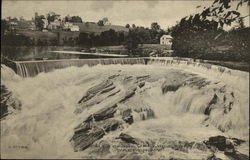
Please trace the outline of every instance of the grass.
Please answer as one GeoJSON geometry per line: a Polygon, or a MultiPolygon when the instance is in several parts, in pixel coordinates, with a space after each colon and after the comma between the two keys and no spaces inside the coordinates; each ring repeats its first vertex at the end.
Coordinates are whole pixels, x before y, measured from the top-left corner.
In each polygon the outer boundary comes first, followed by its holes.
{"type": "Polygon", "coordinates": [[[154,44],[143,44],[143,45],[138,47],[141,49],[146,49],[161,50],[170,50],[171,48],[172,47],[168,45],[154,44]]]}
{"type": "Polygon", "coordinates": [[[111,25],[99,26],[97,24],[93,23],[77,23],[77,24],[79,27],[80,28],[80,32],[90,33],[94,33],[99,34],[102,32],[112,29],[116,31],[116,32],[121,31],[129,32],[128,31],[129,29],[122,26],[115,25],[111,25]]]}
{"type": "Polygon", "coordinates": [[[57,37],[57,33],[53,32],[49,32],[35,31],[25,30],[24,30],[17,31],[17,34],[19,34],[29,37],[33,39],[42,39],[40,40],[45,39],[56,39],[57,37]]]}

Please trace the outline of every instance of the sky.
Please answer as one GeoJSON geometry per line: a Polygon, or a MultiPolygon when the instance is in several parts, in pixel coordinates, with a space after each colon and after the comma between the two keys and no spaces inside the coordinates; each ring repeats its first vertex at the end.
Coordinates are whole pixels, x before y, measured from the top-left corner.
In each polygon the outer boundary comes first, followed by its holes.
{"type": "MultiPolygon", "coordinates": [[[[161,28],[165,29],[172,26],[176,24],[176,21],[180,21],[180,19],[184,17],[201,11],[205,7],[210,5],[214,2],[211,0],[159,0],[139,0],[94,0],[83,1],[65,0],[56,0],[52,1],[48,0],[2,0],[2,18],[5,18],[9,16],[14,17],[20,17],[22,16],[26,19],[31,19],[36,11],[40,15],[44,15],[49,12],[52,11],[63,16],[69,15],[74,16],[80,16],[83,21],[96,22],[106,16],[112,24],[125,26],[127,24],[139,26],[150,27],[152,22],[158,22],[161,28]],[[197,6],[202,6],[198,8],[197,6]]],[[[249,15],[249,8],[246,6],[240,8],[241,15],[249,15]]],[[[245,19],[245,25],[249,26],[249,17],[245,19]]],[[[236,6],[236,2],[234,2],[233,6],[236,6]]]]}

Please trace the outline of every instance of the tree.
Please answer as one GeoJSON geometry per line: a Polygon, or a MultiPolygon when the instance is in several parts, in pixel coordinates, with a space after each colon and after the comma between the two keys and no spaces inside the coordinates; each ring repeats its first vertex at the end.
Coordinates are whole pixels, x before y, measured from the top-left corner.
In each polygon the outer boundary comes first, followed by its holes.
{"type": "MultiPolygon", "coordinates": [[[[237,30],[226,32],[222,29],[224,25],[231,25],[232,22],[239,20],[240,25],[243,27],[245,26],[242,24],[239,12],[230,9],[230,0],[225,1],[221,0],[215,0],[212,6],[206,8],[200,13],[182,18],[178,24],[171,28],[171,34],[173,38],[173,42],[172,47],[174,49],[176,56],[181,56],[188,57],[205,59],[228,60],[244,60],[243,56],[244,57],[249,57],[246,50],[249,50],[249,38],[246,38],[243,33],[247,34],[250,30],[237,30]],[[227,49],[223,51],[218,49],[222,46],[227,47],[227,49]],[[240,34],[242,36],[237,36],[240,34]]],[[[245,2],[243,0],[239,2],[245,2]]]]}
{"type": "Polygon", "coordinates": [[[240,18],[236,21],[238,24],[238,28],[245,28],[245,25],[243,19],[245,17],[238,17],[240,18]]]}
{"type": "Polygon", "coordinates": [[[140,38],[140,37],[137,30],[136,29],[136,28],[129,30],[128,36],[126,38],[124,45],[125,48],[129,50],[130,53],[133,53],[138,47],[139,43],[141,43],[140,38]]]}
{"type": "Polygon", "coordinates": [[[76,23],[82,23],[83,22],[81,18],[82,17],[76,16],[72,16],[70,20],[68,20],[69,22],[76,23]]]}
{"type": "Polygon", "coordinates": [[[42,30],[43,28],[44,23],[43,19],[44,19],[46,18],[42,15],[38,16],[36,16],[35,19],[35,25],[38,30],[42,30]]]}
{"type": "Polygon", "coordinates": [[[153,22],[151,25],[151,29],[154,30],[158,31],[159,29],[160,31],[160,24],[159,26],[157,22],[153,22]]]}
{"type": "Polygon", "coordinates": [[[54,22],[56,15],[54,14],[50,15],[52,14],[48,14],[47,18],[48,22],[49,23],[54,22]]]}
{"type": "Polygon", "coordinates": [[[100,35],[100,39],[103,44],[101,45],[117,45],[118,41],[118,36],[116,32],[114,31],[116,30],[111,29],[110,30],[102,32],[100,35]]]}
{"type": "Polygon", "coordinates": [[[103,20],[100,20],[97,22],[98,26],[104,26],[104,24],[103,20]]]}
{"type": "Polygon", "coordinates": [[[89,34],[87,33],[81,32],[83,33],[80,33],[79,37],[79,41],[78,42],[80,45],[89,46],[91,45],[91,41],[89,37],[89,34]]]}
{"type": "Polygon", "coordinates": [[[125,25],[126,28],[130,28],[130,25],[128,24],[125,25]]]}
{"type": "Polygon", "coordinates": [[[209,17],[213,19],[214,21],[218,22],[222,29],[225,24],[227,25],[231,25],[231,23],[235,21],[239,18],[240,18],[240,13],[237,11],[239,7],[243,5],[245,3],[250,6],[250,1],[248,0],[240,0],[237,6],[236,10],[229,10],[230,6],[231,8],[230,2],[234,0],[214,0],[213,4],[210,6],[204,9],[200,14],[203,20],[208,19],[209,17]]]}
{"type": "Polygon", "coordinates": [[[136,28],[136,25],[134,24],[132,24],[132,28],[136,28]]]}
{"type": "Polygon", "coordinates": [[[104,25],[107,25],[109,22],[108,18],[106,17],[105,16],[102,20],[104,25]]]}
{"type": "Polygon", "coordinates": [[[1,19],[1,35],[4,35],[4,33],[7,29],[8,30],[9,27],[7,22],[4,18],[2,21],[1,19]]]}

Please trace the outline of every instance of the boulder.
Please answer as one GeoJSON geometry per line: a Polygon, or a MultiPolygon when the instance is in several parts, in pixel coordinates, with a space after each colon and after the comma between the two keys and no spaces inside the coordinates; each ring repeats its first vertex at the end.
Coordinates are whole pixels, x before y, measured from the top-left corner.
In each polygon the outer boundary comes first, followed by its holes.
{"type": "Polygon", "coordinates": [[[99,121],[107,119],[113,117],[115,112],[116,112],[116,110],[117,104],[112,105],[111,107],[107,107],[103,108],[95,113],[89,116],[85,121],[86,122],[92,121],[94,119],[95,121],[99,121]]]}
{"type": "Polygon", "coordinates": [[[211,100],[205,110],[204,114],[206,115],[210,115],[210,113],[212,109],[212,105],[215,105],[218,101],[219,100],[217,95],[215,93],[213,97],[211,100]]]}
{"type": "Polygon", "coordinates": [[[235,160],[248,160],[249,158],[249,156],[243,154],[237,151],[234,146],[240,145],[241,143],[245,142],[245,141],[235,138],[228,138],[218,135],[220,136],[210,137],[209,140],[204,142],[207,146],[209,148],[214,147],[218,149],[220,151],[224,151],[224,154],[230,158],[230,159],[235,160]]]}
{"type": "Polygon", "coordinates": [[[229,159],[238,160],[249,160],[249,156],[243,154],[237,151],[235,152],[224,152],[224,154],[228,156],[229,157],[231,158],[229,159]]]}
{"type": "Polygon", "coordinates": [[[102,138],[105,134],[105,132],[108,132],[113,131],[120,127],[122,125],[122,121],[116,119],[112,119],[107,119],[106,120],[95,123],[91,122],[84,122],[76,128],[73,136],[70,140],[74,142],[73,143],[75,151],[80,151],[84,150],[94,143],[96,141],[102,138]]]}
{"type": "Polygon", "coordinates": [[[135,93],[136,87],[131,89],[127,91],[126,91],[125,95],[121,98],[119,102],[123,102],[132,97],[135,93]]]}
{"type": "Polygon", "coordinates": [[[105,134],[104,130],[98,127],[94,127],[90,130],[85,131],[81,132],[78,132],[74,134],[71,140],[72,141],[73,141],[74,146],[74,150],[76,151],[80,151],[84,150],[94,143],[96,141],[102,138],[105,134]]]}
{"type": "Polygon", "coordinates": [[[226,137],[222,136],[218,135],[220,136],[210,137],[209,140],[204,142],[210,149],[212,147],[210,146],[216,147],[219,151],[232,150],[234,151],[235,150],[233,144],[229,141],[228,141],[226,137]]]}
{"type": "Polygon", "coordinates": [[[111,118],[106,120],[102,122],[100,123],[102,124],[97,124],[97,125],[102,127],[105,131],[106,132],[108,132],[113,131],[117,129],[122,125],[122,121],[114,118],[111,118]]]}
{"type": "Polygon", "coordinates": [[[140,82],[138,85],[139,88],[141,88],[145,86],[145,82],[140,82]]]}
{"type": "Polygon", "coordinates": [[[88,89],[86,96],[82,97],[82,99],[78,101],[79,105],[81,103],[83,103],[94,97],[97,93],[102,92],[104,93],[109,91],[115,88],[116,87],[112,84],[114,83],[109,80],[106,80],[97,85],[88,89]]]}
{"type": "Polygon", "coordinates": [[[121,111],[122,118],[126,123],[130,124],[134,123],[133,122],[132,110],[131,109],[128,109],[124,110],[122,113],[121,111]]]}
{"type": "Polygon", "coordinates": [[[128,143],[137,144],[141,143],[140,142],[140,140],[133,137],[127,134],[123,133],[121,133],[118,138],[128,143]]]}

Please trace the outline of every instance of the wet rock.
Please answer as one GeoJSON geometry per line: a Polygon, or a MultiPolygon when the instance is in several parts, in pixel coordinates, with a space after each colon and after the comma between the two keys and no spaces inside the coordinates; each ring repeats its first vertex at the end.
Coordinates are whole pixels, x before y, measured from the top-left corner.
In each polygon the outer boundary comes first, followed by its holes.
{"type": "Polygon", "coordinates": [[[233,141],[234,146],[236,146],[241,145],[241,144],[246,142],[246,141],[236,138],[228,138],[233,141]]]}
{"type": "Polygon", "coordinates": [[[123,82],[125,83],[131,81],[133,78],[133,76],[126,76],[125,78],[124,76],[123,82]]]}
{"type": "Polygon", "coordinates": [[[118,138],[128,143],[137,144],[141,143],[140,142],[140,140],[133,137],[127,134],[123,133],[121,133],[118,138]]]}
{"type": "Polygon", "coordinates": [[[119,89],[114,92],[110,93],[107,97],[110,97],[115,95],[120,92],[120,89],[119,89]]]}
{"type": "Polygon", "coordinates": [[[195,87],[199,89],[206,86],[207,85],[208,85],[212,82],[207,81],[205,78],[197,77],[194,77],[190,78],[185,81],[185,85],[192,87],[195,87]]]}
{"type": "Polygon", "coordinates": [[[97,147],[98,146],[92,153],[96,156],[96,153],[101,154],[99,155],[104,156],[110,153],[110,149],[111,147],[108,141],[104,140],[99,140],[101,141],[97,143],[97,147]]]}
{"type": "MultiPolygon", "coordinates": [[[[239,144],[244,143],[244,141],[236,138],[228,138],[218,135],[220,136],[210,137],[209,140],[204,142],[207,146],[209,148],[215,147],[216,148],[220,151],[224,151],[224,154],[229,157],[233,160],[248,160],[249,158],[249,156],[243,154],[237,151],[234,146],[239,144]]],[[[211,160],[213,160],[212,158],[211,160]]]]}
{"type": "Polygon", "coordinates": [[[232,159],[235,160],[249,160],[249,156],[243,154],[237,151],[235,152],[225,152],[223,153],[232,159]]]}
{"type": "Polygon", "coordinates": [[[171,82],[167,81],[163,83],[161,89],[162,87],[162,93],[164,94],[170,91],[174,91],[178,90],[181,85],[180,83],[173,81],[171,82]]]}
{"type": "Polygon", "coordinates": [[[85,120],[85,122],[89,122],[95,120],[95,121],[99,121],[104,120],[109,118],[114,117],[114,114],[116,111],[117,104],[112,105],[114,106],[108,107],[102,108],[102,109],[91,115],[85,120]]]}
{"type": "Polygon", "coordinates": [[[11,92],[3,85],[1,85],[1,93],[0,91],[1,95],[1,99],[0,112],[0,119],[1,119],[8,115],[9,114],[13,113],[15,111],[20,111],[21,109],[21,103],[17,98],[13,96],[12,92],[11,92]]]}
{"type": "Polygon", "coordinates": [[[119,102],[123,102],[130,98],[134,95],[135,95],[135,92],[136,88],[131,88],[133,89],[128,90],[125,94],[120,100],[119,102]]]}
{"type": "Polygon", "coordinates": [[[233,144],[229,141],[228,141],[226,137],[222,136],[218,135],[220,136],[210,137],[209,140],[204,142],[210,149],[212,146],[218,149],[219,151],[232,150],[234,151],[235,150],[233,144]]]}
{"type": "Polygon", "coordinates": [[[106,88],[101,91],[100,90],[100,94],[106,93],[116,88],[115,87],[114,85],[111,86],[106,88]]]}
{"type": "Polygon", "coordinates": [[[106,80],[104,81],[99,84],[95,86],[90,88],[87,92],[89,94],[95,94],[106,88],[111,86],[112,84],[113,86],[113,82],[109,80],[106,80]]]}
{"type": "Polygon", "coordinates": [[[102,138],[105,134],[104,130],[98,127],[95,127],[90,130],[89,130],[82,132],[75,133],[71,140],[73,141],[74,146],[74,150],[76,151],[80,151],[84,150],[94,143],[96,141],[102,138]]]}
{"type": "Polygon", "coordinates": [[[141,88],[145,86],[145,82],[140,82],[142,83],[139,83],[138,87],[139,85],[139,88],[141,88]]]}
{"type": "Polygon", "coordinates": [[[114,74],[116,75],[109,76],[108,79],[113,79],[121,75],[119,74],[114,74]]]}
{"type": "Polygon", "coordinates": [[[81,101],[80,99],[78,103],[81,104],[79,103],[83,103],[89,100],[93,97],[98,93],[101,92],[105,93],[106,90],[106,93],[109,89],[110,90],[114,89],[113,82],[111,82],[110,80],[106,80],[97,85],[88,89],[86,96],[82,97],[81,101]]]}
{"type": "Polygon", "coordinates": [[[76,127],[75,128],[75,134],[76,134],[87,131],[88,130],[92,128],[92,122],[86,122],[82,123],[76,127]]]}
{"type": "Polygon", "coordinates": [[[191,147],[194,148],[195,148],[202,151],[207,151],[207,148],[205,144],[204,143],[200,143],[196,142],[197,143],[193,143],[195,144],[191,147]]]}
{"type": "Polygon", "coordinates": [[[79,101],[78,102],[78,103],[82,103],[87,101],[91,99],[91,98],[95,96],[95,94],[87,94],[86,96],[82,97],[83,98],[79,101]]]}
{"type": "Polygon", "coordinates": [[[210,115],[210,113],[212,109],[212,105],[216,104],[218,101],[218,97],[215,93],[213,97],[211,100],[205,110],[204,114],[206,115],[210,115]]]}
{"type": "Polygon", "coordinates": [[[111,118],[112,119],[108,119],[96,125],[103,127],[102,128],[106,131],[104,132],[108,132],[113,131],[117,129],[122,125],[122,121],[117,119],[111,118]]]}
{"type": "Polygon", "coordinates": [[[123,119],[126,123],[131,124],[134,122],[133,117],[131,114],[130,116],[126,117],[123,118],[123,119]]]}
{"type": "Polygon", "coordinates": [[[151,75],[146,75],[142,76],[137,76],[136,79],[140,81],[145,80],[151,77],[149,76],[151,75]]]}
{"type": "Polygon", "coordinates": [[[213,153],[213,155],[208,157],[207,160],[223,160],[221,158],[217,158],[213,153]]]}
{"type": "Polygon", "coordinates": [[[132,110],[131,109],[127,109],[121,113],[122,117],[122,118],[126,123],[130,124],[134,123],[133,122],[132,110]]]}
{"type": "Polygon", "coordinates": [[[73,143],[75,150],[75,151],[79,151],[83,150],[87,148],[96,141],[100,139],[108,132],[113,131],[119,128],[123,123],[123,122],[124,121],[113,118],[116,111],[117,104],[114,104],[109,107],[107,107],[103,108],[89,116],[87,119],[75,128],[74,134],[71,140],[73,143]]]}
{"type": "Polygon", "coordinates": [[[73,136],[71,139],[71,140],[73,143],[75,151],[80,151],[84,150],[94,143],[96,141],[102,138],[105,134],[105,132],[108,132],[113,131],[120,127],[122,125],[122,121],[120,120],[114,119],[110,118],[112,119],[106,119],[106,120],[95,123],[93,122],[84,122],[76,128],[73,136]]]}

